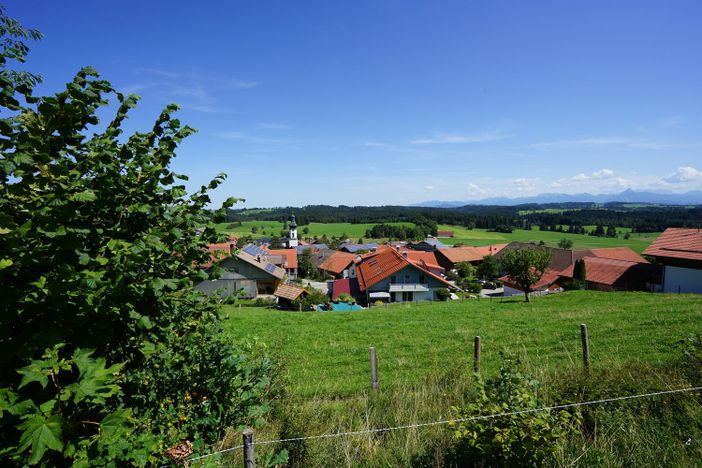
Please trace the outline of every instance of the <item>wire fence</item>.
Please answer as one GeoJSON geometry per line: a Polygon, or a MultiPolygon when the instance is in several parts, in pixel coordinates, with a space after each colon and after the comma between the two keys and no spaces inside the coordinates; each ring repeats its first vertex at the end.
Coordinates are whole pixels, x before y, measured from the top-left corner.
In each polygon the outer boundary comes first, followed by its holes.
{"type": "MultiPolygon", "coordinates": [[[[702,386],[697,386],[632,395],[620,396],[602,399],[556,405],[538,408],[527,409],[455,419],[442,420],[380,428],[375,428],[363,430],[329,433],[311,436],[267,440],[254,442],[253,445],[258,446],[294,442],[300,442],[334,438],[366,435],[411,429],[445,425],[456,423],[493,419],[549,411],[560,410],[611,403],[629,400],[684,393],[702,391],[702,386]]],[[[243,449],[245,445],[240,445],[192,458],[187,461],[193,462],[243,449]]]]}

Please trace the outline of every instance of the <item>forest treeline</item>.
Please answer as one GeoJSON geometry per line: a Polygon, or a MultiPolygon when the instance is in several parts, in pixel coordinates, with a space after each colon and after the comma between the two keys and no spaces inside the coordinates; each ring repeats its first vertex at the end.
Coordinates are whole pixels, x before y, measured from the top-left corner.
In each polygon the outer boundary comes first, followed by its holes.
{"type": "Polygon", "coordinates": [[[285,222],[294,211],[299,225],[314,223],[327,223],[376,224],[398,222],[411,222],[424,225],[443,224],[462,226],[468,228],[500,229],[506,226],[517,228],[531,228],[535,226],[551,230],[556,226],[587,226],[598,225],[630,228],[635,232],[659,232],[668,227],[702,227],[702,206],[691,207],[647,205],[634,207],[618,204],[596,205],[589,203],[568,203],[564,204],[501,206],[469,205],[457,208],[435,208],[400,206],[340,206],[318,205],[264,209],[228,210],[228,222],[253,220],[285,222]]]}

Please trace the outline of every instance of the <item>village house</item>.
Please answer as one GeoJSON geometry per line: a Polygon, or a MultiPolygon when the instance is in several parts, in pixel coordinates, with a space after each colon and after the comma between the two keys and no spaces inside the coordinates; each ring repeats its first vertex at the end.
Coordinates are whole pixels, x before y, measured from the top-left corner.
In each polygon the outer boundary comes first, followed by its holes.
{"type": "Polygon", "coordinates": [[[376,251],[378,247],[378,243],[368,243],[362,244],[352,243],[348,242],[350,243],[345,243],[340,246],[339,249],[341,251],[354,254],[360,252],[372,252],[376,251]]]}
{"type": "Polygon", "coordinates": [[[437,275],[415,264],[394,249],[391,248],[366,256],[355,266],[357,278],[350,278],[358,282],[359,297],[355,298],[360,302],[367,304],[378,300],[392,302],[406,302],[432,300],[437,299],[437,290],[441,289],[458,290],[456,286],[437,275]]]}
{"type": "Polygon", "coordinates": [[[354,262],[358,257],[358,255],[342,251],[331,251],[317,267],[335,278],[345,278],[354,275],[353,268],[354,262]]]}
{"type": "Polygon", "coordinates": [[[271,249],[267,247],[263,249],[268,253],[267,260],[270,262],[284,269],[285,270],[289,280],[296,280],[298,273],[298,266],[297,251],[295,248],[281,249],[271,249]]]}
{"type": "Polygon", "coordinates": [[[434,251],[448,248],[449,247],[434,238],[427,238],[424,240],[407,244],[407,248],[412,250],[427,251],[434,251]]]}
{"type": "Polygon", "coordinates": [[[454,231],[444,230],[441,230],[437,231],[437,237],[440,238],[453,238],[454,236],[454,231]]]}
{"type": "Polygon", "coordinates": [[[490,256],[495,255],[508,245],[506,244],[499,244],[482,247],[463,246],[437,250],[436,255],[437,262],[447,271],[455,269],[458,264],[466,262],[476,265],[482,262],[486,256],[490,256]]]}
{"type": "Polygon", "coordinates": [[[698,229],[676,228],[667,228],[643,253],[654,259],[656,263],[663,266],[663,293],[693,293],[702,294],[702,232],[698,229]]]}
{"type": "MultiPolygon", "coordinates": [[[[560,273],[552,270],[547,270],[539,281],[531,287],[530,296],[540,296],[563,291],[564,289],[562,285],[560,273]]],[[[502,296],[507,297],[519,295],[523,295],[525,293],[518,284],[509,276],[504,276],[498,279],[503,283],[504,291],[502,296]]]]}
{"type": "MultiPolygon", "coordinates": [[[[538,283],[532,287],[533,291],[532,295],[541,295],[556,292],[573,287],[573,274],[575,261],[582,259],[585,263],[586,271],[586,287],[591,290],[606,291],[646,291],[655,292],[660,290],[661,278],[661,269],[651,264],[643,257],[627,247],[572,250],[538,246],[551,254],[552,258],[549,268],[538,283]]],[[[504,296],[520,295],[524,293],[518,285],[508,276],[503,276],[500,280],[504,285],[504,296]]],[[[507,248],[538,248],[532,244],[515,243],[508,244],[507,248]]]]}
{"type": "Polygon", "coordinates": [[[209,295],[217,292],[224,297],[235,294],[242,298],[255,298],[259,294],[272,294],[285,277],[285,270],[267,261],[263,255],[254,256],[244,251],[240,252],[217,259],[218,266],[224,270],[219,279],[202,281],[194,287],[199,290],[209,295]]]}

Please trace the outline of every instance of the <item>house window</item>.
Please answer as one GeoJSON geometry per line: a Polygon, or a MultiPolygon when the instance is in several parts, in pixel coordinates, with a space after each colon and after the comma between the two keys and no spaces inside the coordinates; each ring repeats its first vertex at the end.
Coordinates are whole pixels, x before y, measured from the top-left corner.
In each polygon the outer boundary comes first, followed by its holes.
{"type": "Polygon", "coordinates": [[[405,302],[412,302],[413,300],[413,292],[409,291],[411,292],[403,292],[402,295],[402,301],[405,302]]]}
{"type": "Polygon", "coordinates": [[[410,275],[405,275],[405,283],[410,283],[410,275]]]}
{"type": "Polygon", "coordinates": [[[419,278],[419,282],[420,284],[424,284],[425,282],[425,277],[424,275],[420,275],[419,278]]]}
{"type": "Polygon", "coordinates": [[[397,280],[396,276],[391,276],[390,278],[390,282],[391,284],[395,284],[397,281],[397,280]]]}

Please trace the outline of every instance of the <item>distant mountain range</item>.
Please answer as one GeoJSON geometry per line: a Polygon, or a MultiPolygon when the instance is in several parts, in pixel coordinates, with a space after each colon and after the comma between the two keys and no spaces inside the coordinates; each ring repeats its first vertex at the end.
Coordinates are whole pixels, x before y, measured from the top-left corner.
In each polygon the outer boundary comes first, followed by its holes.
{"type": "Polygon", "coordinates": [[[595,195],[587,193],[577,194],[547,193],[533,196],[513,198],[499,197],[487,198],[475,201],[443,201],[435,200],[422,202],[410,206],[423,207],[454,208],[469,205],[488,205],[511,206],[526,204],[540,204],[576,202],[589,203],[609,203],[613,202],[651,204],[678,205],[702,205],[702,191],[692,191],[680,194],[636,191],[630,189],[617,194],[599,194],[595,195]]]}

